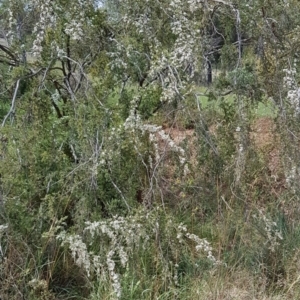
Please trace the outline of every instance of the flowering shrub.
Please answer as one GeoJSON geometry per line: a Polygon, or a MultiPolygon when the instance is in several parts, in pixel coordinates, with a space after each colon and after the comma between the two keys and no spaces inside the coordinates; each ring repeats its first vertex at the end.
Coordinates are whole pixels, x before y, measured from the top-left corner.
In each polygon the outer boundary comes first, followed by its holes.
{"type": "MultiPolygon", "coordinates": [[[[63,4],[58,1],[32,0],[20,3],[29,13],[31,12],[38,15],[37,21],[32,32],[34,38],[32,46],[32,54],[39,58],[43,50],[43,45],[47,34],[51,31],[55,30],[57,26],[61,26],[64,28],[64,32],[73,40],[80,40],[84,35],[83,28],[87,23],[86,13],[93,5],[93,1],[73,1],[72,5],[69,9],[67,13],[65,13],[63,4]]],[[[20,26],[17,20],[17,7],[14,1],[10,1],[10,5],[8,9],[9,17],[9,31],[7,35],[12,43],[16,32],[18,32],[17,26],[20,26]]]]}
{"type": "MultiPolygon", "coordinates": [[[[268,274],[285,274],[284,259],[300,245],[296,238],[292,249],[282,251],[284,240],[279,222],[275,223],[261,208],[252,223],[244,220],[259,203],[276,207],[276,211],[284,219],[293,210],[285,204],[292,201],[296,208],[299,198],[299,156],[298,146],[300,93],[297,78],[297,64],[282,70],[289,56],[297,55],[298,43],[298,2],[293,0],[262,5],[262,1],[198,0],[111,0],[107,1],[81,0],[5,0],[1,2],[1,36],[6,36],[5,46],[0,44],[1,113],[3,117],[0,135],[0,191],[4,198],[0,213],[0,227],[0,297],[14,299],[91,298],[95,288],[95,299],[200,299],[231,298],[219,293],[219,283],[239,268],[261,270],[261,265],[268,265],[268,274]],[[254,101],[261,101],[262,93],[280,103],[286,142],[284,149],[286,186],[279,191],[268,174],[269,166],[261,155],[252,139],[254,101]],[[196,77],[204,73],[211,78],[212,73],[221,80],[217,90],[214,84],[208,93],[196,77]],[[258,77],[254,66],[262,59],[264,68],[258,77]],[[220,265],[223,272],[204,272],[220,265]],[[213,292],[206,298],[204,285],[213,292]],[[224,78],[218,74],[220,62],[224,78]]],[[[294,229],[299,226],[296,219],[285,222],[294,229]]],[[[296,285],[298,278],[288,289],[296,285]]]]}
{"type": "Polygon", "coordinates": [[[143,122],[137,109],[135,105],[136,101],[134,99],[131,103],[132,107],[127,118],[124,123],[124,129],[128,132],[135,133],[136,143],[135,147],[137,147],[139,143],[141,143],[138,139],[139,134],[148,135],[149,141],[153,146],[155,154],[155,162],[152,161],[152,158],[150,158],[151,164],[151,168],[153,171],[153,162],[157,167],[163,159],[161,152],[165,154],[166,147],[178,155],[180,165],[183,169],[184,175],[188,175],[190,171],[187,162],[185,150],[174,142],[168,133],[160,126],[143,122]]]}
{"type": "Polygon", "coordinates": [[[152,253],[152,260],[156,262],[157,272],[161,266],[166,274],[170,274],[169,284],[178,284],[178,278],[175,265],[178,265],[181,256],[187,251],[193,252],[193,247],[196,251],[195,256],[205,257],[214,265],[221,263],[213,256],[213,249],[207,240],[189,232],[186,226],[181,223],[177,225],[175,220],[168,215],[166,221],[162,216],[163,212],[159,209],[155,209],[149,212],[142,210],[135,214],[127,217],[116,216],[108,220],[92,222],[88,221],[81,235],[69,234],[64,231],[60,232],[57,237],[62,246],[67,244],[76,265],[84,269],[88,276],[97,276],[97,278],[110,282],[114,292],[115,298],[119,299],[122,294],[122,274],[129,268],[139,268],[142,261],[140,257],[152,249],[156,251],[152,253]],[[193,245],[189,246],[189,241],[193,241],[193,245]]]}
{"type": "Polygon", "coordinates": [[[300,111],[300,88],[297,83],[296,80],[296,75],[297,73],[295,68],[291,68],[289,69],[285,69],[282,71],[286,74],[283,78],[283,86],[285,90],[286,92],[287,90],[287,97],[288,103],[294,111],[294,115],[295,117],[299,115],[300,111]]]}
{"type": "Polygon", "coordinates": [[[283,240],[282,234],[280,230],[278,228],[277,224],[268,218],[267,218],[265,214],[262,210],[258,210],[259,214],[258,215],[254,214],[253,218],[259,222],[261,222],[264,229],[264,233],[266,236],[266,240],[265,244],[269,247],[268,248],[271,252],[275,252],[276,248],[280,245],[280,241],[283,240]]]}
{"type": "Polygon", "coordinates": [[[285,143],[289,144],[292,141],[291,145],[287,146],[284,155],[284,170],[286,182],[288,187],[295,193],[299,190],[299,152],[297,140],[298,132],[298,124],[300,112],[300,88],[297,82],[297,60],[295,60],[293,65],[289,68],[283,70],[284,75],[283,80],[283,90],[287,99],[282,103],[281,112],[281,116],[284,121],[287,115],[292,116],[288,124],[285,124],[284,133],[284,137],[289,141],[285,143]]]}

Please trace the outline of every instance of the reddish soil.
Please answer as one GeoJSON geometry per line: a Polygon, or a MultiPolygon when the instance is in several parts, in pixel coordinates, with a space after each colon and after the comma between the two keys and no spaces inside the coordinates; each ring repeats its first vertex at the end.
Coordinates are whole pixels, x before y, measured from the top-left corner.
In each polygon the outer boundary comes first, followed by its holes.
{"type": "MultiPolygon", "coordinates": [[[[251,127],[250,137],[256,149],[263,155],[266,160],[268,164],[268,168],[270,173],[270,177],[275,179],[276,182],[282,169],[281,167],[280,154],[280,142],[276,134],[276,129],[274,121],[270,118],[260,118],[255,121],[251,127]]],[[[164,127],[164,132],[170,136],[177,146],[183,145],[181,144],[186,141],[189,146],[187,149],[189,153],[189,158],[191,159],[195,158],[196,153],[195,148],[193,144],[195,140],[195,133],[194,129],[188,129],[184,130],[180,128],[172,127],[164,127]]],[[[160,141],[160,149],[165,151],[169,148],[165,141],[160,141]]],[[[215,126],[211,126],[210,131],[213,136],[215,133],[215,126]]]]}
{"type": "MultiPolygon", "coordinates": [[[[251,182],[248,182],[250,198],[251,196],[251,186],[254,193],[258,188],[264,196],[264,190],[269,194],[271,192],[275,197],[279,197],[286,189],[286,183],[282,165],[281,157],[280,140],[276,132],[276,127],[274,121],[270,118],[260,118],[255,121],[251,128],[250,136],[252,143],[257,151],[261,156],[265,163],[261,174],[251,182]]],[[[181,199],[181,194],[177,188],[178,184],[174,182],[174,179],[178,177],[176,165],[173,160],[168,143],[157,136],[159,143],[159,152],[163,158],[164,164],[162,178],[163,182],[162,187],[164,195],[170,194],[170,198],[181,199]]],[[[185,130],[181,128],[173,127],[164,127],[164,131],[173,140],[176,145],[184,148],[186,152],[187,157],[192,173],[194,168],[197,168],[197,146],[195,142],[197,138],[193,129],[189,129],[185,130]]],[[[215,128],[213,126],[209,129],[212,135],[216,134],[215,128]]],[[[269,195],[265,200],[263,195],[261,201],[269,200],[269,195]]]]}
{"type": "MultiPolygon", "coordinates": [[[[193,129],[181,130],[176,128],[172,128],[169,130],[170,134],[170,135],[173,141],[178,145],[186,139],[184,138],[190,138],[194,135],[194,131],[193,129]]],[[[165,130],[165,132],[168,132],[168,130],[165,130]]]]}
{"type": "Polygon", "coordinates": [[[276,133],[276,126],[273,120],[269,118],[261,118],[256,120],[252,127],[251,137],[257,150],[262,154],[267,164],[269,178],[266,183],[266,190],[271,189],[272,193],[275,197],[279,197],[286,189],[286,181],[283,169],[281,157],[281,143],[279,137],[276,133]]]}
{"type": "Polygon", "coordinates": [[[260,118],[255,121],[252,127],[251,137],[253,140],[256,146],[261,150],[267,150],[267,148],[272,147],[273,144],[274,146],[274,135],[275,125],[273,120],[269,118],[260,118]]]}
{"type": "MultiPolygon", "coordinates": [[[[256,148],[263,153],[268,155],[270,160],[270,170],[275,171],[279,166],[279,150],[276,146],[275,131],[275,125],[274,121],[270,118],[260,118],[255,121],[251,128],[250,136],[256,148]]],[[[179,128],[173,127],[164,127],[165,134],[168,134],[175,143],[178,146],[188,138],[189,143],[194,140],[193,137],[195,132],[194,129],[190,129],[184,130],[179,128]]],[[[211,126],[210,131],[213,135],[215,132],[215,126],[211,126]]]]}
{"type": "Polygon", "coordinates": [[[276,181],[281,168],[280,155],[279,142],[278,137],[276,137],[275,129],[275,124],[273,120],[269,118],[261,118],[256,121],[252,127],[251,137],[253,140],[256,147],[265,154],[268,161],[268,167],[270,171],[271,178],[272,176],[276,181]]]}

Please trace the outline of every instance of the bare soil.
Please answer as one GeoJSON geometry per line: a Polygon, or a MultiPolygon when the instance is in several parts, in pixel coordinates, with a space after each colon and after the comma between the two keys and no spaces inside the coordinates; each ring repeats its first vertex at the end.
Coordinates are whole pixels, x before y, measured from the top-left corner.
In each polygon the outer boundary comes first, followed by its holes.
{"type": "Polygon", "coordinates": [[[270,118],[260,118],[255,121],[252,128],[251,136],[257,149],[263,152],[267,156],[268,160],[268,166],[272,176],[276,176],[279,171],[281,166],[280,157],[279,138],[276,134],[276,127],[274,121],[270,118]]]}

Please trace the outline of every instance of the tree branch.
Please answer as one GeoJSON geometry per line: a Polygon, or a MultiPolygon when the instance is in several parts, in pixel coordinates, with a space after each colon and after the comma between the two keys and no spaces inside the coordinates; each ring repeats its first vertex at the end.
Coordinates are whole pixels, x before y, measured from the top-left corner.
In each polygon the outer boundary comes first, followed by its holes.
{"type": "Polygon", "coordinates": [[[10,109],[8,113],[5,117],[2,123],[2,127],[4,127],[5,124],[10,115],[14,113],[15,109],[15,104],[17,93],[19,88],[19,84],[21,79],[18,79],[16,85],[12,101],[10,109]]]}

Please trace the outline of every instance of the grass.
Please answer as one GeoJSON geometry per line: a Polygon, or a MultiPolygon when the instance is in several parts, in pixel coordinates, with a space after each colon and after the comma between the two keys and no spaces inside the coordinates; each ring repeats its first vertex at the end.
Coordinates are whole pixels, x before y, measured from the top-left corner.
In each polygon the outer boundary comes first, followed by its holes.
{"type": "Polygon", "coordinates": [[[270,100],[267,100],[265,103],[261,102],[259,102],[257,107],[255,110],[255,114],[258,118],[267,117],[275,118],[277,114],[276,108],[270,100]]]}
{"type": "MultiPolygon", "coordinates": [[[[230,105],[234,104],[236,97],[235,95],[231,93],[227,95],[223,96],[220,96],[216,98],[215,97],[212,92],[206,87],[202,86],[197,88],[197,94],[199,103],[200,102],[202,109],[212,108],[218,110],[219,110],[220,106],[221,103],[224,102],[230,105]]],[[[263,99],[262,101],[257,103],[257,105],[254,109],[253,114],[258,118],[268,117],[275,118],[277,114],[276,108],[270,100],[263,99]]]]}

